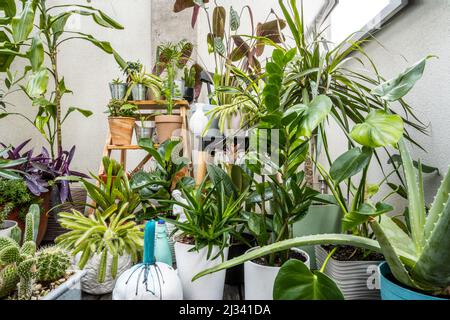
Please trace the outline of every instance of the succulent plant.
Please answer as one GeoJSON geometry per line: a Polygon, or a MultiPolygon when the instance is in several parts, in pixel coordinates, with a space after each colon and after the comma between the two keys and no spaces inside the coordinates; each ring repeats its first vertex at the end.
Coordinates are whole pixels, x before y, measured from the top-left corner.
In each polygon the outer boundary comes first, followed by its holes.
{"type": "Polygon", "coordinates": [[[13,292],[17,287],[18,291],[18,298],[25,300],[31,298],[32,286],[36,276],[36,264],[37,260],[35,256],[36,248],[35,238],[37,227],[35,221],[39,222],[39,216],[40,214],[38,205],[32,205],[29,212],[26,217],[26,226],[24,238],[24,242],[22,246],[14,239],[6,237],[0,237],[0,298],[7,296],[13,292]]]}
{"type": "Polygon", "coordinates": [[[66,272],[71,265],[71,260],[69,254],[63,249],[56,246],[51,246],[42,249],[38,251],[36,255],[37,263],[37,274],[36,279],[40,282],[50,282],[55,281],[59,279],[64,276],[66,272]]]}

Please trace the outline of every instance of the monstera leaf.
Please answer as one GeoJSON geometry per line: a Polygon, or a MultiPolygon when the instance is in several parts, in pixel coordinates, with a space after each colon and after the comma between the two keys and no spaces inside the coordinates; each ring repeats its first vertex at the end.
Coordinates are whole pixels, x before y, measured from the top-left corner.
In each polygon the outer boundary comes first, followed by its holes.
{"type": "Polygon", "coordinates": [[[378,96],[387,101],[396,101],[402,98],[409,93],[414,86],[422,77],[425,69],[427,59],[433,58],[433,56],[428,56],[406,70],[395,78],[388,81],[375,88],[371,93],[378,96]]]}
{"type": "Polygon", "coordinates": [[[377,110],[371,112],[366,119],[365,122],[354,127],[350,135],[353,140],[364,146],[372,148],[385,147],[390,145],[395,147],[402,137],[404,129],[404,123],[402,119],[399,115],[393,115],[381,110],[377,110]]]}
{"type": "Polygon", "coordinates": [[[290,260],[283,265],[278,274],[275,281],[273,296],[275,300],[344,300],[344,296],[334,281],[324,274],[319,271],[312,271],[302,262],[298,260],[290,260]]]}

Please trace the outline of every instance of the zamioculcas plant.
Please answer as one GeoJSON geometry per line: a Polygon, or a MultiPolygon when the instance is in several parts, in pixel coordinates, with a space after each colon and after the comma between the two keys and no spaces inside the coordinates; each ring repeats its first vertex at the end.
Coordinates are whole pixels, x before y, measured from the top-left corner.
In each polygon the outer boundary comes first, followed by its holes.
{"type": "Polygon", "coordinates": [[[7,91],[22,90],[31,101],[37,111],[33,118],[26,115],[8,111],[0,113],[0,118],[12,114],[22,116],[38,130],[49,144],[52,157],[56,156],[57,151],[63,149],[62,125],[73,112],[78,112],[87,117],[91,116],[91,111],[73,107],[64,110],[62,101],[65,95],[72,92],[66,85],[64,77],[61,75],[58,62],[58,53],[64,43],[76,39],[88,41],[103,51],[114,56],[119,64],[124,68],[126,64],[108,42],[98,40],[91,35],[76,31],[70,31],[66,25],[71,16],[76,15],[91,17],[95,23],[102,27],[114,29],[124,29],[121,25],[103,12],[91,6],[73,4],[49,5],[50,1],[42,0],[30,0],[24,1],[4,0],[4,6],[10,9],[4,11],[6,16],[0,20],[0,72],[7,72],[7,79],[5,83],[7,91]],[[15,57],[27,60],[23,73],[17,76],[8,70],[15,57]],[[48,83],[51,78],[53,84],[48,83]],[[49,59],[43,59],[46,55],[49,59]]]}

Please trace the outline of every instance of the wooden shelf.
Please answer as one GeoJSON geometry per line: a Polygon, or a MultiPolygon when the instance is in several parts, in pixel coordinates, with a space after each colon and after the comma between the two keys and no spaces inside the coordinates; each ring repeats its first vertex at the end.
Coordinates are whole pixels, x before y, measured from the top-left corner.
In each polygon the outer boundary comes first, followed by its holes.
{"type": "Polygon", "coordinates": [[[137,145],[121,146],[112,145],[108,145],[107,148],[109,150],[138,150],[142,149],[141,147],[137,145]]]}
{"type": "MultiPolygon", "coordinates": [[[[136,105],[142,110],[152,110],[156,111],[161,110],[165,110],[167,105],[163,102],[165,101],[157,100],[145,100],[141,101],[130,101],[130,103],[132,103],[136,105]]],[[[173,109],[178,110],[182,107],[189,109],[189,103],[185,100],[178,100],[174,102],[175,104],[173,109]]]]}

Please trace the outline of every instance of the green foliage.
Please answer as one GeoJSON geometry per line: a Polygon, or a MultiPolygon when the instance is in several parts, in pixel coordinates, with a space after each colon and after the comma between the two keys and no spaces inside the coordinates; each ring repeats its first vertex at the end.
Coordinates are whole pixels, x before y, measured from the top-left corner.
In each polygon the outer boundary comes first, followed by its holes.
{"type": "Polygon", "coordinates": [[[185,86],[188,88],[193,88],[195,87],[196,77],[197,76],[195,67],[193,65],[191,68],[187,68],[187,66],[184,70],[184,75],[183,79],[185,82],[185,86]]]}
{"type": "Polygon", "coordinates": [[[63,110],[62,101],[65,95],[72,92],[65,86],[65,81],[58,68],[58,53],[63,44],[74,39],[87,41],[106,53],[114,56],[116,60],[122,67],[126,64],[108,42],[98,40],[91,35],[80,32],[73,32],[66,29],[69,18],[74,15],[79,15],[91,18],[99,27],[114,29],[124,29],[121,25],[103,12],[91,6],[72,4],[50,5],[49,1],[42,0],[34,1],[16,1],[8,6],[8,14],[15,14],[6,18],[0,26],[0,70],[8,73],[8,81],[5,82],[8,92],[4,95],[3,99],[12,92],[21,91],[29,98],[36,112],[30,117],[26,114],[8,111],[2,115],[19,115],[33,125],[48,143],[53,157],[58,149],[62,149],[62,126],[69,115],[74,111],[78,111],[85,116],[89,117],[90,113],[78,108],[63,110]],[[19,73],[19,77],[11,81],[11,73],[9,69],[12,62],[18,58],[25,59],[24,68],[19,73]],[[49,59],[44,60],[45,54],[49,59]]]}
{"type": "Polygon", "coordinates": [[[355,126],[350,134],[351,138],[360,144],[367,147],[374,148],[390,146],[395,146],[403,135],[404,127],[403,121],[401,117],[397,115],[393,115],[381,110],[377,110],[371,112],[367,117],[364,122],[355,126]]]}
{"type": "Polygon", "coordinates": [[[60,248],[55,246],[51,246],[39,250],[36,255],[37,263],[36,267],[37,271],[36,279],[40,282],[50,282],[58,280],[62,278],[71,265],[70,255],[64,250],[60,248]]]}
{"type": "Polygon", "coordinates": [[[107,257],[112,256],[111,275],[114,279],[117,273],[118,259],[125,254],[130,255],[134,263],[138,261],[138,257],[141,253],[143,244],[143,237],[142,226],[136,224],[134,215],[127,214],[129,211],[129,203],[124,203],[120,205],[115,204],[103,211],[95,210],[93,214],[87,216],[75,210],[70,213],[59,213],[60,218],[59,221],[62,226],[70,231],[60,236],[56,239],[56,243],[61,247],[70,251],[74,256],[80,252],[81,256],[77,266],[81,269],[85,267],[91,257],[96,254],[101,256],[97,276],[100,283],[104,282],[106,277],[107,257]]]}
{"type": "Polygon", "coordinates": [[[131,188],[140,194],[140,198],[144,205],[143,211],[137,214],[138,219],[153,219],[162,214],[165,214],[171,211],[171,206],[167,204],[160,202],[160,200],[167,200],[171,198],[171,193],[177,186],[180,181],[187,183],[184,172],[189,161],[188,159],[182,157],[178,157],[181,145],[180,141],[173,141],[169,140],[163,143],[156,149],[150,139],[141,139],[139,145],[151,155],[156,164],[155,170],[150,172],[141,171],[136,173],[131,180],[131,188]]]}
{"type": "MultiPolygon", "coordinates": [[[[166,221],[174,224],[177,229],[181,232],[180,236],[192,241],[195,247],[192,251],[196,251],[206,247],[208,248],[208,259],[214,260],[217,257],[223,255],[223,249],[229,246],[230,236],[240,237],[236,231],[236,227],[238,223],[242,222],[241,217],[242,207],[248,194],[247,190],[237,195],[228,193],[225,181],[215,181],[212,185],[207,183],[207,178],[195,189],[182,187],[182,194],[187,203],[186,204],[170,200],[164,202],[174,204],[183,207],[187,220],[183,222],[179,222],[171,219],[165,219],[166,221]],[[219,251],[216,256],[212,256],[212,251],[214,246],[219,247],[219,251]]],[[[213,169],[216,173],[220,168],[209,165],[209,177],[213,169]]]]}
{"type": "Polygon", "coordinates": [[[118,100],[112,99],[107,106],[107,112],[109,117],[135,117],[138,109],[136,105],[129,103],[125,100],[118,100]]]}
{"type": "Polygon", "coordinates": [[[33,204],[38,202],[38,199],[30,193],[27,187],[25,182],[22,180],[8,180],[0,179],[0,224],[2,219],[6,219],[9,214],[15,209],[19,209],[19,217],[23,219],[28,211],[28,208],[33,204]]]}
{"type": "Polygon", "coordinates": [[[273,296],[275,300],[344,300],[344,296],[335,282],[322,272],[318,271],[312,271],[302,262],[298,260],[290,260],[282,266],[275,280],[273,296]]]}
{"type": "MultiPolygon", "coordinates": [[[[6,148],[0,147],[0,179],[15,180],[21,179],[20,173],[22,173],[14,168],[26,162],[27,161],[26,159],[10,160],[4,159],[3,157],[7,155],[8,151],[10,151],[10,148],[6,148]]],[[[0,111],[1,109],[1,96],[0,98],[0,111]]],[[[2,114],[0,112],[0,119],[2,118],[2,114]]]]}
{"type": "Polygon", "coordinates": [[[35,238],[37,234],[34,227],[36,215],[39,216],[39,207],[33,204],[26,218],[26,228],[27,232],[24,238],[24,243],[21,245],[13,239],[4,237],[0,237],[0,298],[10,295],[18,287],[18,298],[22,300],[27,300],[31,298],[31,288],[36,276],[36,257],[35,259],[36,247],[35,238]]]}

